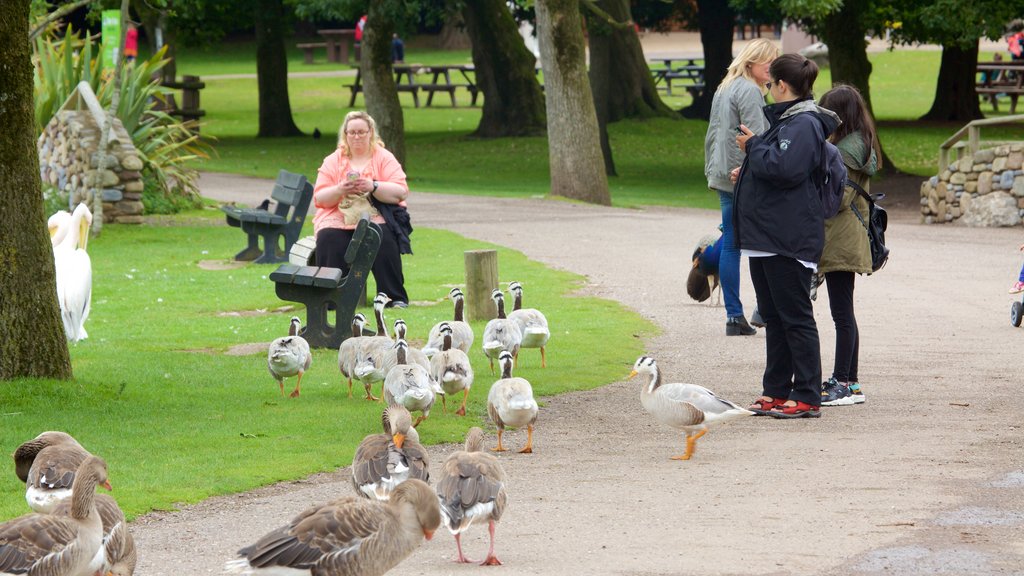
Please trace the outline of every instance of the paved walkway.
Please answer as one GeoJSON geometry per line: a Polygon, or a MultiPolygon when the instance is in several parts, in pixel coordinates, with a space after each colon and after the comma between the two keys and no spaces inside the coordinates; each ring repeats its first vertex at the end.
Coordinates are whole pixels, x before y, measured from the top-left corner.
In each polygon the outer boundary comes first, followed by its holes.
{"type": "MultiPolygon", "coordinates": [[[[1020,231],[920,225],[907,213],[893,220],[888,237],[894,255],[879,275],[858,279],[858,317],[861,329],[861,378],[869,399],[866,405],[828,409],[820,420],[791,422],[752,417],[715,430],[701,440],[695,459],[685,463],[666,459],[681,447],[680,435],[650,421],[639,406],[637,382],[622,382],[629,365],[608,373],[608,387],[546,399],[535,437],[536,454],[501,456],[510,475],[511,505],[498,530],[499,555],[510,574],[847,574],[870,575],[963,574],[1024,574],[1024,441],[1021,434],[1019,358],[1024,334],[1009,325],[1006,289],[1017,272],[1020,231]]],[[[517,249],[538,262],[586,276],[584,292],[618,301],[655,322],[663,332],[646,344],[669,380],[702,383],[724,396],[744,403],[757,395],[764,358],[764,337],[725,338],[723,309],[690,302],[683,287],[691,246],[719,220],[715,211],[663,208],[632,210],[537,200],[516,200],[413,193],[409,205],[416,227],[443,229],[517,249]]],[[[351,492],[345,469],[336,473],[202,503],[173,514],[152,514],[133,523],[142,558],[141,574],[214,574],[234,551],[310,504],[351,492]]],[[[440,534],[392,572],[396,574],[456,574],[479,569],[455,565],[452,538],[440,534]]],[[[204,173],[200,189],[210,198],[256,203],[266,195],[270,181],[204,173]]],[[[825,294],[816,306],[824,366],[830,367],[834,342],[825,294]]],[[[477,557],[486,545],[486,530],[473,530],[462,542],[477,557]]],[[[559,326],[549,348],[549,362],[559,362],[558,339],[571,338],[572,326],[559,326]]],[[[753,293],[744,271],[742,293],[749,310],[753,293]]],[[[431,448],[432,459],[440,462],[451,446],[431,448]]],[[[613,331],[607,338],[631,338],[613,331]]]]}

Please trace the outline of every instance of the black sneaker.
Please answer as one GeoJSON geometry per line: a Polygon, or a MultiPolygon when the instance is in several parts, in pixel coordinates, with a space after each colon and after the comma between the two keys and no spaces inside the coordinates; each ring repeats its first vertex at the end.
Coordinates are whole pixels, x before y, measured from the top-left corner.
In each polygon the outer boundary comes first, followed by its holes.
{"type": "Polygon", "coordinates": [[[755,327],[760,328],[765,328],[766,324],[756,307],[751,316],[750,320],[750,324],[755,327]]]}
{"type": "Polygon", "coordinates": [[[822,401],[821,406],[842,406],[853,405],[855,402],[851,392],[847,386],[838,382],[835,378],[831,378],[827,381],[822,383],[821,397],[822,401]]]}
{"type": "Polygon", "coordinates": [[[726,326],[726,335],[731,336],[742,335],[747,336],[756,334],[757,330],[749,325],[745,317],[741,316],[728,318],[726,326]]]}

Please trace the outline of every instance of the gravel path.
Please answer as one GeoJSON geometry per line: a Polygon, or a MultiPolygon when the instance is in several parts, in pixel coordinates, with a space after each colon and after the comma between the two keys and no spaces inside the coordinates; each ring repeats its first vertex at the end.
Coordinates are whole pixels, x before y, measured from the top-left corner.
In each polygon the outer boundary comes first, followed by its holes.
{"type": "MultiPolygon", "coordinates": [[[[919,225],[915,214],[905,210],[892,214],[888,239],[894,255],[883,272],[858,281],[858,318],[862,332],[861,375],[868,402],[860,406],[828,408],[820,420],[783,421],[751,417],[714,430],[700,441],[693,461],[669,461],[682,447],[680,435],[651,421],[640,408],[638,382],[623,381],[630,367],[608,376],[609,386],[547,399],[537,426],[534,455],[502,454],[510,482],[510,506],[497,531],[497,552],[506,567],[493,570],[516,574],[1023,574],[1024,566],[1024,445],[1014,358],[1024,335],[1009,325],[1006,289],[1017,271],[1020,230],[985,230],[919,225]]],[[[628,210],[537,200],[507,200],[417,193],[409,206],[416,226],[438,228],[517,249],[547,265],[587,276],[586,293],[623,302],[660,326],[664,333],[647,344],[669,380],[702,383],[725,397],[744,403],[756,397],[764,364],[764,337],[725,338],[723,309],[692,303],[685,295],[683,275],[693,242],[716,225],[716,211],[663,208],[628,210]]],[[[133,522],[143,575],[216,574],[235,551],[309,505],[352,492],[344,470],[204,502],[175,513],[153,513],[133,522]]],[[[466,574],[484,569],[454,563],[454,540],[443,529],[392,573],[396,574],[466,574]]],[[[268,181],[205,173],[200,188],[210,197],[256,204],[269,188],[268,181]]],[[[831,368],[834,335],[824,292],[816,306],[825,369],[831,368]]],[[[469,557],[483,557],[487,530],[472,530],[463,541],[469,557]]],[[[434,467],[455,447],[432,447],[434,467]]],[[[744,269],[742,295],[749,308],[753,292],[744,269]]],[[[558,363],[558,343],[552,340],[548,360],[558,363]]]]}

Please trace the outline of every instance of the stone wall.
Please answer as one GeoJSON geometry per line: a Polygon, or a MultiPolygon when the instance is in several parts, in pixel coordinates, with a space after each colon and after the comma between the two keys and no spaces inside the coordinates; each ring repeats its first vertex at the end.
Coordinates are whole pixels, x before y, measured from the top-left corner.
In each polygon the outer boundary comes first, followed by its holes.
{"type": "Polygon", "coordinates": [[[922,183],[921,190],[921,206],[922,220],[925,224],[956,222],[966,225],[983,227],[1020,225],[1024,216],[1024,144],[1016,143],[980,150],[951,163],[942,173],[922,183]]]}
{"type": "Polygon", "coordinates": [[[98,187],[102,192],[104,222],[112,222],[137,224],[142,222],[143,207],[142,198],[143,183],[141,175],[143,163],[131,140],[119,120],[115,119],[110,153],[101,164],[97,151],[101,137],[101,130],[89,109],[75,110],[64,109],[57,113],[45,127],[38,141],[40,173],[44,186],[48,184],[69,195],[72,205],[85,198],[92,178],[98,175],[98,187]]]}

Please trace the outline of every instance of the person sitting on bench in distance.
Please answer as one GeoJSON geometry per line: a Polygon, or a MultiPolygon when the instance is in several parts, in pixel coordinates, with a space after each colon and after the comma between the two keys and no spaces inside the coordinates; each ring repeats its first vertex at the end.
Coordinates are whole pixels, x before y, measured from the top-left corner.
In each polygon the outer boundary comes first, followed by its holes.
{"type": "Polygon", "coordinates": [[[325,158],[319,170],[314,190],[314,202],[316,209],[313,221],[316,241],[316,265],[342,269],[347,275],[348,271],[344,256],[362,214],[367,213],[372,221],[382,227],[381,244],[371,270],[375,280],[378,292],[384,292],[392,299],[388,306],[406,307],[409,301],[404,285],[400,246],[409,253],[407,233],[386,222],[377,205],[396,205],[404,208],[409,191],[404,170],[393,154],[386,149],[377,132],[375,121],[365,111],[351,111],[346,116],[339,130],[337,149],[325,158]]]}

